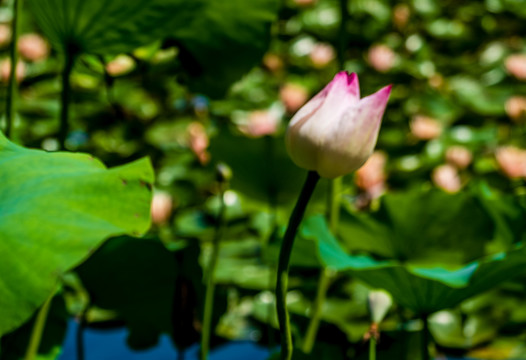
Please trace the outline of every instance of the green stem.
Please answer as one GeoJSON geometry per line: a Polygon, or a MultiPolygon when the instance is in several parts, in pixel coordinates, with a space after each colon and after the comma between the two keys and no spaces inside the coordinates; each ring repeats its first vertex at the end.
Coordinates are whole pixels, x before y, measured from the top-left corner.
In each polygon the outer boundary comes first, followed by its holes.
{"type": "Polygon", "coordinates": [[[333,271],[326,268],[323,268],[321,272],[320,277],[318,281],[317,293],[316,298],[314,302],[312,311],[310,314],[311,321],[310,322],[303,342],[302,351],[307,354],[310,354],[313,348],[316,338],[321,320],[322,309],[324,301],[325,301],[328,288],[334,275],[333,271]]]}
{"type": "Polygon", "coordinates": [[[348,6],[349,0],[339,0],[341,20],[338,35],[338,46],[337,48],[338,62],[340,70],[344,70],[345,60],[345,54],[347,47],[347,25],[349,18],[348,6]]]}
{"type": "Polygon", "coordinates": [[[377,342],[375,337],[374,335],[370,337],[369,356],[369,360],[376,360],[376,344],[377,342]]]}
{"type": "Polygon", "coordinates": [[[329,227],[333,234],[336,234],[339,222],[340,215],[341,199],[342,179],[343,178],[339,177],[334,179],[330,182],[329,204],[328,209],[328,217],[329,227]]]}
{"type": "Polygon", "coordinates": [[[65,149],[65,144],[66,140],[69,130],[69,109],[71,94],[71,84],[70,79],[75,60],[75,53],[70,50],[65,50],[65,62],[64,67],[62,73],[62,80],[61,103],[60,125],[59,134],[59,141],[60,149],[63,150],[65,149]]]}
{"type": "Polygon", "coordinates": [[[30,339],[28,347],[25,355],[24,360],[32,360],[36,359],[46,322],[49,311],[55,292],[54,290],[43,305],[38,312],[33,328],[30,339]]]}
{"type": "Polygon", "coordinates": [[[222,190],[220,193],[220,208],[216,222],[216,230],[212,242],[212,251],[205,276],[206,286],[205,301],[203,317],[203,324],[201,340],[201,360],[207,360],[208,356],[211,333],[211,327],[215,289],[214,274],[218,259],[219,251],[219,243],[223,232],[224,224],[224,214],[225,210],[224,193],[222,190]]]}
{"type": "Polygon", "coordinates": [[[278,264],[276,286],[276,303],[281,341],[281,360],[290,360],[292,357],[293,348],[289,317],[286,299],[288,284],[288,275],[290,258],[294,241],[297,231],[305,212],[309,200],[319,179],[319,175],[315,171],[310,171],[291,216],[288,225],[281,247],[278,264]]]}
{"type": "Polygon", "coordinates": [[[422,338],[422,360],[430,360],[429,348],[429,344],[430,336],[428,324],[428,315],[426,314],[421,317],[423,323],[422,338]]]}
{"type": "Polygon", "coordinates": [[[11,66],[9,75],[6,99],[6,121],[5,134],[10,139],[12,130],[15,107],[16,77],[16,72],[18,60],[17,44],[18,44],[19,17],[21,13],[22,0],[14,0],[13,9],[13,17],[11,27],[12,35],[12,39],[10,47],[10,62],[11,66]]]}
{"type": "Polygon", "coordinates": [[[76,345],[77,360],[84,360],[85,349],[84,346],[84,328],[85,330],[87,319],[86,321],[87,312],[89,308],[89,306],[88,306],[80,313],[79,324],[77,330],[76,336],[77,346],[76,345]]]}

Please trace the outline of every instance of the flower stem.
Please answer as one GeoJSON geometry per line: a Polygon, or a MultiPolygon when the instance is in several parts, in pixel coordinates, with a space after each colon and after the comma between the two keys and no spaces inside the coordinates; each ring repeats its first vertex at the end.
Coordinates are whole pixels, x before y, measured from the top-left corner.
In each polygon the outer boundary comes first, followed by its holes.
{"type": "Polygon", "coordinates": [[[278,265],[276,285],[276,304],[281,340],[281,360],[289,360],[292,358],[293,346],[290,325],[289,315],[287,309],[286,294],[287,296],[289,263],[293,245],[296,234],[305,212],[309,200],[319,179],[319,175],[315,171],[310,171],[291,216],[288,225],[281,247],[278,265]]]}
{"type": "Polygon", "coordinates": [[[429,338],[430,336],[428,324],[428,316],[429,315],[425,314],[421,317],[423,323],[422,338],[422,344],[421,342],[422,350],[422,360],[430,360],[429,347],[429,338]]]}
{"type": "Polygon", "coordinates": [[[302,347],[302,351],[307,354],[310,354],[313,348],[316,338],[321,320],[322,308],[324,302],[326,298],[326,294],[332,279],[334,275],[333,271],[326,268],[323,268],[321,271],[320,277],[318,281],[317,293],[310,316],[311,319],[309,323],[302,347]]]}
{"type": "Polygon", "coordinates": [[[18,39],[19,19],[21,12],[22,4],[22,0],[14,0],[13,7],[13,17],[11,26],[12,38],[10,49],[10,69],[6,99],[6,120],[5,135],[10,139],[12,130],[15,107],[16,78],[16,74],[18,59],[18,54],[17,49],[18,39]]]}
{"type": "Polygon", "coordinates": [[[211,333],[211,327],[215,289],[214,274],[218,259],[219,251],[219,243],[223,232],[224,224],[224,214],[225,210],[224,191],[220,191],[220,207],[216,222],[216,230],[212,242],[212,251],[207,268],[205,277],[206,285],[205,301],[203,317],[203,323],[201,339],[201,352],[200,356],[201,360],[207,360],[208,356],[211,333]]]}
{"type": "Polygon", "coordinates": [[[338,43],[337,52],[338,62],[340,70],[344,69],[345,61],[345,54],[347,47],[347,25],[349,17],[348,4],[350,0],[339,0],[340,10],[340,14],[341,18],[339,30],[338,35],[338,43]]]}
{"type": "Polygon", "coordinates": [[[89,306],[85,306],[87,307],[80,313],[79,319],[79,323],[76,334],[76,348],[77,360],[84,360],[85,358],[84,353],[85,355],[84,338],[84,332],[86,325],[87,319],[86,319],[89,306]]]}
{"type": "Polygon", "coordinates": [[[62,80],[61,103],[60,125],[59,134],[59,141],[60,149],[63,150],[65,149],[65,144],[66,140],[69,130],[69,105],[71,96],[71,84],[70,79],[75,60],[75,53],[70,50],[66,50],[64,56],[65,54],[65,62],[64,67],[62,73],[62,80]]]}
{"type": "Polygon", "coordinates": [[[340,215],[341,197],[342,179],[343,178],[339,177],[332,180],[330,184],[330,189],[328,205],[328,214],[327,216],[329,224],[329,228],[333,234],[336,234],[339,222],[340,215]]]}
{"type": "Polygon", "coordinates": [[[369,360],[376,360],[376,338],[375,336],[371,336],[370,340],[369,353],[369,360]]]}
{"type": "Polygon", "coordinates": [[[41,341],[47,318],[53,298],[55,294],[55,291],[53,291],[38,312],[33,328],[30,339],[28,347],[25,355],[24,360],[32,360],[36,359],[41,341]]]}

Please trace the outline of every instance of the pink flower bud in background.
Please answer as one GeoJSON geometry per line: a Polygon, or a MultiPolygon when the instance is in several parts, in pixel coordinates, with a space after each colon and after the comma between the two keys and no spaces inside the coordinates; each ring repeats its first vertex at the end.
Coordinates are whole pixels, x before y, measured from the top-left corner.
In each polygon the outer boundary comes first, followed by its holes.
{"type": "Polygon", "coordinates": [[[336,54],[334,48],[330,44],[324,43],[317,43],[313,48],[309,55],[310,59],[312,63],[315,68],[322,68],[328,65],[332,61],[334,60],[336,54]]]}
{"type": "Polygon", "coordinates": [[[458,192],[461,188],[461,182],[459,174],[457,168],[449,164],[445,164],[437,167],[433,170],[432,175],[432,180],[435,185],[436,186],[449,193],[453,193],[458,192]]]}
{"type": "Polygon", "coordinates": [[[504,146],[506,147],[501,147],[496,150],[496,159],[498,164],[500,168],[507,177],[514,179],[524,177],[522,178],[526,178],[526,150],[522,149],[512,146],[504,146]]]}
{"type": "Polygon", "coordinates": [[[394,66],[396,59],[396,54],[390,48],[385,45],[373,45],[368,52],[368,60],[371,66],[376,70],[380,72],[386,72],[390,70],[394,66]]]}
{"type": "Polygon", "coordinates": [[[511,119],[515,121],[519,121],[526,118],[526,96],[512,96],[506,101],[505,106],[505,110],[507,114],[511,119]]]}
{"type": "Polygon", "coordinates": [[[11,40],[11,35],[12,37],[10,25],[4,24],[0,24],[0,47],[4,47],[4,46],[8,45],[11,40]]]}
{"type": "Polygon", "coordinates": [[[281,100],[285,106],[287,112],[292,113],[297,111],[308,99],[309,94],[306,88],[300,85],[292,83],[286,83],[280,90],[280,96],[281,100]]]}
{"type": "Polygon", "coordinates": [[[208,135],[204,127],[200,122],[194,122],[189,125],[187,129],[189,137],[188,143],[189,147],[192,151],[197,157],[201,164],[207,164],[210,158],[210,155],[207,150],[209,144],[209,140],[208,135]]]}
{"type": "Polygon", "coordinates": [[[155,192],[152,199],[151,208],[151,212],[152,222],[157,225],[161,225],[167,222],[170,218],[173,208],[173,200],[169,193],[163,192],[155,192]]]}
{"type": "Polygon", "coordinates": [[[515,54],[507,57],[505,61],[505,65],[506,69],[509,73],[515,77],[520,80],[526,80],[526,54],[515,54]]]}
{"type": "Polygon", "coordinates": [[[410,123],[410,128],[412,135],[419,139],[424,140],[428,140],[433,139],[439,137],[442,133],[443,128],[442,124],[438,121],[432,118],[425,116],[421,115],[417,115],[413,117],[410,123]]]}
{"type": "Polygon", "coordinates": [[[385,167],[387,159],[385,153],[376,150],[365,163],[365,164],[356,171],[355,180],[356,185],[362,190],[368,193],[370,200],[378,197],[385,191],[385,179],[386,181],[385,167]]]}
{"type": "Polygon", "coordinates": [[[274,73],[280,71],[283,67],[283,60],[276,54],[270,53],[266,53],[263,59],[263,64],[269,71],[274,73]]]}
{"type": "Polygon", "coordinates": [[[240,130],[245,134],[251,137],[255,138],[274,134],[277,130],[280,120],[278,116],[273,112],[269,110],[257,110],[251,112],[248,117],[248,121],[240,126],[240,130]]]}
{"type": "Polygon", "coordinates": [[[472,155],[471,151],[467,148],[463,146],[457,146],[452,146],[447,149],[445,157],[447,162],[452,165],[453,165],[459,169],[464,169],[471,164],[472,160],[472,155]]]}
{"type": "Polygon", "coordinates": [[[444,84],[444,79],[442,75],[438,74],[433,74],[428,80],[429,85],[434,88],[437,89],[441,88],[444,84]]]}
{"type": "Polygon", "coordinates": [[[110,76],[119,76],[125,74],[129,72],[133,69],[135,65],[135,61],[130,57],[126,55],[119,55],[113,60],[106,64],[106,70],[110,76]]]}
{"type": "Polygon", "coordinates": [[[347,174],[359,168],[369,158],[375,146],[383,114],[385,110],[391,90],[391,86],[387,86],[373,94],[364,98],[360,98],[358,78],[355,73],[339,72],[326,87],[306,104],[294,115],[289,124],[286,135],[286,144],[289,155],[296,165],[305,169],[315,171],[321,176],[327,178],[333,178],[347,174]]]}
{"type": "Polygon", "coordinates": [[[49,55],[50,49],[48,44],[44,38],[37,34],[23,34],[18,40],[18,50],[21,56],[25,59],[33,62],[40,61],[46,59],[49,55]]]}
{"type": "Polygon", "coordinates": [[[411,13],[410,10],[409,6],[406,4],[399,4],[394,7],[393,12],[393,23],[400,29],[404,28],[407,24],[411,13]]]}
{"type": "MultiPolygon", "coordinates": [[[[11,69],[11,64],[9,59],[5,59],[1,62],[0,67],[0,75],[3,82],[8,82],[9,77],[11,69]]],[[[25,63],[23,61],[19,60],[17,63],[16,72],[16,78],[17,82],[21,82],[24,78],[26,73],[25,63]]]]}

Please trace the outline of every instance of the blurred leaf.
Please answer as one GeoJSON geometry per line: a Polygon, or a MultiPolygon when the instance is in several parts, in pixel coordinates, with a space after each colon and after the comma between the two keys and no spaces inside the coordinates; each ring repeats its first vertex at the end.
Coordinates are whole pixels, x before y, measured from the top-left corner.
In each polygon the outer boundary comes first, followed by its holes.
{"type": "Polygon", "coordinates": [[[166,36],[169,32],[186,27],[188,22],[188,18],[198,18],[203,1],[199,0],[188,1],[182,0],[110,0],[29,0],[30,4],[36,19],[43,31],[54,45],[63,51],[72,51],[76,53],[115,54],[128,52],[140,46],[148,44],[166,36]]]}
{"type": "Polygon", "coordinates": [[[230,0],[226,1],[204,0],[205,4],[204,8],[197,16],[193,16],[190,21],[186,20],[184,25],[171,34],[183,51],[181,55],[184,67],[191,76],[190,87],[194,90],[215,97],[223,95],[230,85],[259,62],[267,49],[270,41],[270,24],[276,19],[278,0],[230,0]]]}
{"type": "Polygon", "coordinates": [[[450,79],[450,85],[452,90],[456,96],[457,101],[458,101],[475,112],[481,115],[492,116],[497,116],[505,114],[504,104],[506,100],[511,94],[509,88],[485,88],[478,79],[474,79],[464,75],[460,75],[450,79]]]}
{"type": "Polygon", "coordinates": [[[220,133],[212,139],[210,150],[216,160],[224,162],[232,168],[233,178],[231,183],[232,189],[236,190],[247,196],[267,202],[273,195],[279,203],[290,202],[294,200],[305,176],[305,171],[295,166],[286,153],[284,142],[281,138],[273,138],[269,137],[254,139],[233,135],[228,128],[222,128],[220,133]]]}
{"type": "Polygon", "coordinates": [[[41,306],[51,293],[62,274],[86,258],[102,241],[110,236],[128,233],[138,235],[146,231],[150,225],[149,214],[151,195],[149,185],[153,180],[153,171],[148,159],[144,159],[108,171],[102,163],[88,155],[72,153],[47,153],[43,151],[26,149],[9,142],[0,132],[0,253],[4,255],[0,268],[0,335],[16,328],[29,318],[37,308],[41,306]]]}
{"type": "Polygon", "coordinates": [[[493,322],[488,318],[482,318],[476,315],[470,315],[463,321],[461,312],[456,311],[441,311],[432,315],[429,319],[429,327],[432,334],[433,338],[439,345],[451,348],[471,348],[484,342],[491,340],[496,334],[498,330],[493,322]]]}
{"type": "Polygon", "coordinates": [[[484,245],[494,238],[494,225],[491,218],[478,199],[468,192],[457,193],[453,195],[437,190],[424,191],[415,189],[410,191],[388,194],[381,198],[381,204],[379,210],[371,214],[363,214],[347,212],[343,214],[338,232],[347,248],[353,251],[367,251],[379,256],[417,263],[431,261],[435,263],[462,264],[486,254],[484,245]]]}
{"type": "Polygon", "coordinates": [[[434,265],[420,266],[406,264],[393,260],[377,260],[370,256],[364,255],[348,255],[330,233],[323,217],[318,216],[307,219],[303,226],[307,227],[311,233],[312,238],[317,239],[319,246],[318,252],[321,260],[326,266],[338,271],[349,271],[358,278],[374,288],[382,288],[390,292],[397,303],[420,314],[431,313],[457,305],[463,300],[487,290],[501,282],[526,271],[526,246],[519,246],[509,252],[486,257],[455,269],[448,268],[438,262],[434,265]]]}
{"type": "Polygon", "coordinates": [[[155,344],[160,333],[172,333],[172,313],[177,267],[172,254],[157,240],[121,237],[109,240],[84,263],[79,266],[76,270],[91,297],[91,305],[114,311],[125,320],[127,326],[131,331],[127,342],[134,348],[145,348],[155,344]]]}

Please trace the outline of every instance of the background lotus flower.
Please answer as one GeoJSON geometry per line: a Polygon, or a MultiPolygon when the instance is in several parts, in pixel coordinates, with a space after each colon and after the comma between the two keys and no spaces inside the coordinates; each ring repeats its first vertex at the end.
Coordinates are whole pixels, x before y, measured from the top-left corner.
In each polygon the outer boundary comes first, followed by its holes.
{"type": "Polygon", "coordinates": [[[432,173],[432,178],[433,182],[436,186],[449,193],[454,193],[460,190],[462,185],[461,180],[456,167],[450,164],[444,164],[435,168],[432,173]]]}
{"type": "Polygon", "coordinates": [[[320,176],[327,178],[333,178],[347,174],[359,168],[370,156],[376,143],[381,121],[391,90],[390,85],[367,97],[360,99],[358,78],[355,73],[339,72],[325,88],[300,109],[293,117],[287,130],[286,139],[287,150],[294,163],[300,167],[318,172],[320,176]]]}
{"type": "Polygon", "coordinates": [[[437,138],[441,135],[443,130],[443,126],[440,122],[433,118],[426,116],[421,115],[417,115],[411,120],[410,127],[411,133],[417,138],[423,140],[429,140],[437,138]]]}
{"type": "Polygon", "coordinates": [[[292,113],[298,110],[303,105],[304,105],[308,98],[308,93],[306,88],[300,85],[292,83],[286,83],[280,90],[280,98],[288,112],[292,113]]]}
{"type": "Polygon", "coordinates": [[[369,49],[368,56],[368,60],[371,66],[376,70],[380,72],[388,72],[394,65],[396,61],[396,54],[392,49],[385,45],[374,45],[369,49]]]}
{"type": "Polygon", "coordinates": [[[36,33],[31,33],[20,36],[18,46],[18,50],[21,56],[25,59],[29,61],[34,62],[40,61],[45,59],[49,56],[50,48],[48,44],[44,38],[36,33]]]}
{"type": "Polygon", "coordinates": [[[515,54],[507,57],[505,61],[505,65],[506,69],[509,73],[515,77],[520,80],[526,80],[526,54],[515,54]]]}
{"type": "Polygon", "coordinates": [[[455,145],[448,148],[446,151],[445,157],[447,162],[452,165],[459,169],[464,169],[468,167],[471,163],[473,159],[473,155],[471,151],[467,148],[463,146],[459,145],[455,145]]]}

